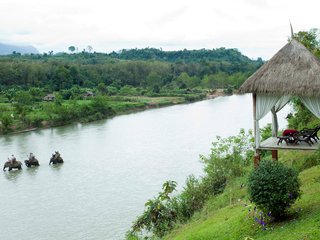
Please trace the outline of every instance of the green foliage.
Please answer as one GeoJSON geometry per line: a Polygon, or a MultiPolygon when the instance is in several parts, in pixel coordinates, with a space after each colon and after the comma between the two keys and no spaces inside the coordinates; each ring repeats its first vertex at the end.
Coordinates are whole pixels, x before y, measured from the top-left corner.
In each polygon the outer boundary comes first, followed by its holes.
{"type": "Polygon", "coordinates": [[[312,156],[307,157],[305,161],[304,160],[302,165],[301,165],[299,170],[301,171],[312,167],[315,166],[320,165],[320,157],[319,150],[317,150],[317,153],[312,156]]]}
{"type": "Polygon", "coordinates": [[[224,139],[218,136],[216,137],[216,141],[212,143],[211,153],[209,157],[201,156],[201,159],[205,165],[204,171],[209,175],[218,176],[231,177],[242,176],[245,172],[245,166],[248,166],[253,156],[253,143],[254,141],[251,130],[247,135],[242,128],[237,136],[231,136],[224,139]]]}
{"type": "MultiPolygon", "coordinates": [[[[301,102],[298,98],[296,98],[292,101],[295,112],[288,120],[289,126],[290,128],[294,128],[299,130],[307,127],[311,128],[316,126],[320,124],[320,120],[315,117],[301,102]]],[[[320,56],[320,41],[319,36],[320,30],[315,28],[308,31],[301,31],[295,34],[294,33],[294,38],[298,40],[300,42],[317,57],[319,58],[320,56]]]]}
{"type": "Polygon", "coordinates": [[[261,139],[263,141],[267,139],[272,136],[272,128],[271,124],[267,124],[265,127],[260,129],[261,139]]]}
{"type": "MultiPolygon", "coordinates": [[[[201,213],[196,215],[191,221],[178,227],[171,233],[163,238],[166,240],[209,240],[214,239],[225,240],[236,239],[242,240],[246,239],[251,240],[264,240],[283,239],[287,240],[308,239],[320,239],[319,225],[320,217],[320,166],[311,168],[300,173],[302,196],[290,209],[290,213],[293,213],[292,217],[283,221],[267,224],[266,228],[258,227],[253,218],[253,206],[246,198],[246,189],[238,187],[233,189],[232,193],[234,194],[235,200],[230,206],[227,194],[230,186],[228,186],[223,194],[211,198],[201,213]]],[[[237,182],[236,186],[240,186],[241,181],[237,182]]],[[[259,211],[256,212],[259,216],[259,211]]]]}
{"type": "Polygon", "coordinates": [[[94,112],[98,112],[104,115],[111,113],[112,113],[112,110],[109,105],[108,100],[107,98],[100,96],[94,97],[90,105],[93,109],[94,112]]]}
{"type": "Polygon", "coordinates": [[[233,93],[233,89],[229,86],[228,87],[224,89],[224,93],[228,95],[231,95],[233,93]]]}
{"type": "Polygon", "coordinates": [[[0,129],[2,133],[6,133],[9,132],[10,128],[11,124],[12,126],[13,120],[12,116],[8,113],[5,112],[5,113],[0,114],[0,120],[1,124],[0,125],[0,129]]]}
{"type": "Polygon", "coordinates": [[[124,86],[118,91],[119,95],[128,96],[137,96],[141,94],[137,91],[137,89],[131,86],[127,85],[124,86]]]}
{"type": "Polygon", "coordinates": [[[191,218],[195,212],[201,210],[208,199],[223,192],[228,181],[237,176],[241,176],[246,172],[246,168],[249,164],[249,160],[253,157],[252,145],[253,141],[251,131],[247,135],[244,130],[241,130],[238,136],[230,137],[224,139],[220,137],[214,142],[211,150],[211,154],[207,157],[201,156],[201,159],[205,166],[205,175],[198,179],[192,175],[187,178],[185,186],[179,195],[173,198],[169,196],[176,187],[176,182],[166,182],[163,186],[163,191],[159,193],[158,197],[147,202],[145,211],[134,223],[131,230],[127,235],[127,239],[137,239],[138,233],[144,230],[153,234],[159,238],[166,234],[179,222],[185,222],[191,218]]]}
{"type": "Polygon", "coordinates": [[[146,208],[144,212],[134,223],[132,227],[131,236],[132,236],[144,229],[148,231],[153,232],[156,236],[161,237],[169,230],[172,228],[177,216],[176,212],[173,206],[173,202],[169,200],[171,200],[170,194],[174,191],[177,185],[175,181],[168,181],[163,184],[162,190],[156,198],[148,200],[149,201],[145,204],[146,208]]]}
{"type": "Polygon", "coordinates": [[[30,95],[29,91],[19,91],[15,94],[14,99],[15,103],[19,105],[31,105],[33,102],[33,98],[31,94],[30,95]]]}
{"type": "MultiPolygon", "coordinates": [[[[173,62],[186,63],[204,62],[215,61],[219,61],[223,63],[227,62],[240,63],[245,63],[250,62],[249,58],[243,55],[236,49],[232,49],[220,48],[209,50],[210,49],[190,50],[185,49],[178,51],[162,51],[161,49],[149,48],[143,49],[132,49],[128,50],[124,49],[117,53],[113,51],[109,56],[116,58],[130,60],[157,60],[173,62]]],[[[236,68],[237,67],[236,63],[233,67],[236,68]]]]}
{"type": "Polygon", "coordinates": [[[69,46],[68,49],[70,52],[74,52],[76,50],[75,46],[69,46]]]}
{"type": "Polygon", "coordinates": [[[318,57],[320,56],[320,46],[319,33],[319,29],[314,28],[309,31],[299,31],[298,33],[294,34],[294,38],[296,39],[301,43],[313,53],[318,57]]]}
{"type": "Polygon", "coordinates": [[[179,220],[182,222],[184,222],[191,218],[194,213],[202,208],[209,195],[207,193],[209,192],[206,192],[205,188],[208,183],[204,183],[204,182],[196,178],[196,177],[192,175],[187,178],[185,187],[181,193],[176,199],[178,203],[177,205],[177,209],[179,220]]]}
{"type": "Polygon", "coordinates": [[[106,84],[102,82],[98,84],[97,89],[102,95],[104,95],[108,93],[108,89],[106,85],[104,85],[106,84]]]}
{"type": "Polygon", "coordinates": [[[304,128],[313,128],[320,124],[320,120],[315,117],[301,102],[298,98],[296,98],[292,100],[292,102],[294,110],[294,114],[289,117],[288,120],[288,124],[290,128],[300,130],[304,128]]]}
{"type": "MultiPolygon", "coordinates": [[[[26,89],[31,87],[42,88],[48,88],[49,92],[69,89],[75,86],[93,88],[102,83],[109,87],[112,86],[118,89],[127,85],[132,87],[153,88],[156,84],[160,89],[166,86],[180,89],[200,87],[210,88],[231,86],[236,88],[240,86],[248,76],[261,66],[262,61],[251,60],[243,55],[235,49],[202,50],[190,51],[186,50],[174,53],[170,52],[159,51],[155,49],[144,49],[140,50],[126,50],[121,53],[102,54],[98,53],[89,53],[85,52],[70,54],[43,55],[39,54],[35,55],[26,55],[18,57],[14,55],[6,56],[0,56],[0,84],[3,89],[20,86],[26,89]],[[157,56],[155,60],[149,61],[149,56],[157,56]]],[[[75,52],[75,46],[70,46],[69,51],[75,52]]]]}
{"type": "Polygon", "coordinates": [[[276,219],[280,219],[284,217],[286,213],[289,206],[295,202],[300,195],[300,183],[298,179],[298,172],[290,168],[285,166],[281,163],[277,161],[261,161],[259,167],[252,172],[249,177],[248,182],[248,191],[251,199],[257,206],[260,209],[266,214],[270,213],[276,219]]]}

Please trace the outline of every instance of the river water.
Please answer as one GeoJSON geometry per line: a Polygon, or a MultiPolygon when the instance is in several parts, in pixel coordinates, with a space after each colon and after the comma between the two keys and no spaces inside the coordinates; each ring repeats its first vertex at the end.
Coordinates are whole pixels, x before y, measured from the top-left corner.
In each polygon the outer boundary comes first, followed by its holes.
{"type": "MultiPolygon", "coordinates": [[[[1,173],[0,180],[1,191],[0,196],[1,215],[0,219],[1,239],[12,240],[81,240],[122,239],[136,217],[142,213],[145,201],[156,196],[161,189],[162,183],[167,180],[176,180],[181,190],[187,176],[191,174],[198,176],[202,174],[202,165],[199,160],[199,154],[207,155],[210,151],[211,143],[217,134],[224,137],[238,134],[240,128],[252,129],[252,102],[251,95],[238,96],[234,95],[188,104],[178,105],[115,117],[110,119],[87,124],[79,124],[0,137],[0,157],[2,164],[12,153],[20,160],[25,160],[28,153],[33,152],[40,161],[40,167],[1,173]],[[59,150],[66,163],[60,166],[48,166],[49,159],[54,150],[59,150]]],[[[280,127],[285,127],[285,117],[291,109],[288,107],[281,111],[279,117],[280,127]]],[[[271,115],[262,120],[261,127],[271,120],[271,115]]]]}

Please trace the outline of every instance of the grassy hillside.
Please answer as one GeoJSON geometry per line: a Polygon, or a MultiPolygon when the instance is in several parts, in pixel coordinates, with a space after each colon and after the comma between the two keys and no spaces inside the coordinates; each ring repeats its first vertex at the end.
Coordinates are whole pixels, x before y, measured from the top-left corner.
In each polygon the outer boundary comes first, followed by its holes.
{"type": "Polygon", "coordinates": [[[320,166],[316,166],[300,172],[302,196],[291,208],[291,215],[286,221],[269,224],[265,230],[255,222],[253,214],[253,207],[248,200],[245,187],[241,188],[241,184],[247,181],[245,177],[234,180],[226,189],[223,194],[211,198],[204,209],[199,213],[194,216],[191,222],[178,228],[164,239],[196,240],[217,239],[221,240],[240,239],[246,240],[269,239],[320,239],[320,166]]]}

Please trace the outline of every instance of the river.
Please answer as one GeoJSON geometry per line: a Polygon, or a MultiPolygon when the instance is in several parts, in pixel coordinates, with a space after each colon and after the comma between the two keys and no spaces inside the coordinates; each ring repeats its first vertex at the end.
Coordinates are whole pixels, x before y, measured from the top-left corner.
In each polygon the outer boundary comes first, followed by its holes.
{"type": "MultiPolygon", "coordinates": [[[[183,186],[186,177],[191,174],[198,176],[202,174],[202,165],[199,160],[199,154],[207,155],[210,151],[211,143],[217,134],[223,137],[238,134],[240,128],[252,129],[252,102],[251,95],[234,95],[188,104],[178,105],[119,116],[109,119],[86,124],[78,124],[0,137],[0,157],[2,164],[12,153],[20,160],[25,160],[30,152],[34,153],[40,162],[40,167],[1,173],[0,180],[1,191],[0,195],[1,215],[0,221],[1,239],[12,240],[82,240],[123,239],[133,220],[143,212],[145,201],[156,196],[161,189],[162,183],[167,180],[176,180],[180,190],[183,186]],[[59,150],[66,163],[60,166],[48,166],[49,159],[54,150],[59,150]]],[[[279,113],[280,127],[285,127],[286,122],[284,118],[291,109],[287,107],[279,113]]],[[[261,127],[272,120],[270,115],[262,120],[261,127]]]]}

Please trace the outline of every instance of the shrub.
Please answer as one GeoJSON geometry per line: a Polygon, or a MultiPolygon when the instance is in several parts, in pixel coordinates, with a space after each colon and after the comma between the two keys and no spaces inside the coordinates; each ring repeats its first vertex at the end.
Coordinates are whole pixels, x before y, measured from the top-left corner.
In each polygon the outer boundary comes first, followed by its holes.
{"type": "Polygon", "coordinates": [[[179,220],[181,221],[185,221],[189,219],[193,215],[195,211],[200,210],[203,206],[205,202],[208,198],[208,195],[205,190],[203,182],[202,182],[193,175],[191,175],[187,178],[186,183],[186,185],[180,195],[176,198],[178,202],[177,206],[176,204],[178,215],[179,213],[179,220]]]}
{"type": "Polygon", "coordinates": [[[209,173],[202,179],[203,189],[206,194],[210,196],[211,195],[215,195],[219,194],[223,192],[226,186],[227,182],[227,176],[221,172],[217,171],[214,173],[209,173]]]}
{"type": "Polygon", "coordinates": [[[10,128],[11,124],[12,126],[13,120],[13,119],[9,113],[2,113],[0,116],[0,128],[1,132],[5,133],[8,132],[9,132],[10,128]]]}
{"type": "Polygon", "coordinates": [[[318,148],[314,153],[305,157],[304,157],[303,161],[300,161],[301,163],[298,170],[301,171],[303,171],[304,170],[320,164],[320,149],[318,148]]]}
{"type": "Polygon", "coordinates": [[[144,230],[154,233],[156,236],[161,237],[165,235],[168,231],[172,229],[177,217],[176,206],[176,201],[170,197],[171,193],[175,190],[177,183],[174,181],[168,181],[163,184],[162,190],[159,194],[157,198],[151,199],[145,204],[146,208],[143,214],[137,218],[137,219],[133,224],[131,231],[127,235],[127,239],[131,239],[136,236],[144,230]]]}
{"type": "Polygon", "coordinates": [[[224,176],[230,178],[241,176],[246,173],[246,168],[251,162],[253,154],[252,148],[253,146],[253,139],[251,130],[247,135],[242,128],[237,136],[231,136],[226,138],[222,138],[219,136],[216,137],[216,141],[213,141],[210,155],[208,157],[201,155],[201,160],[205,166],[204,170],[210,178],[212,174],[214,179],[217,176],[224,176]]]}
{"type": "Polygon", "coordinates": [[[289,206],[294,203],[296,199],[300,196],[300,183],[298,179],[298,172],[291,168],[286,167],[282,163],[275,161],[261,161],[259,167],[254,170],[250,175],[248,181],[248,191],[251,199],[257,206],[261,210],[266,214],[271,214],[275,220],[280,219],[285,216],[285,215],[289,206]]]}

